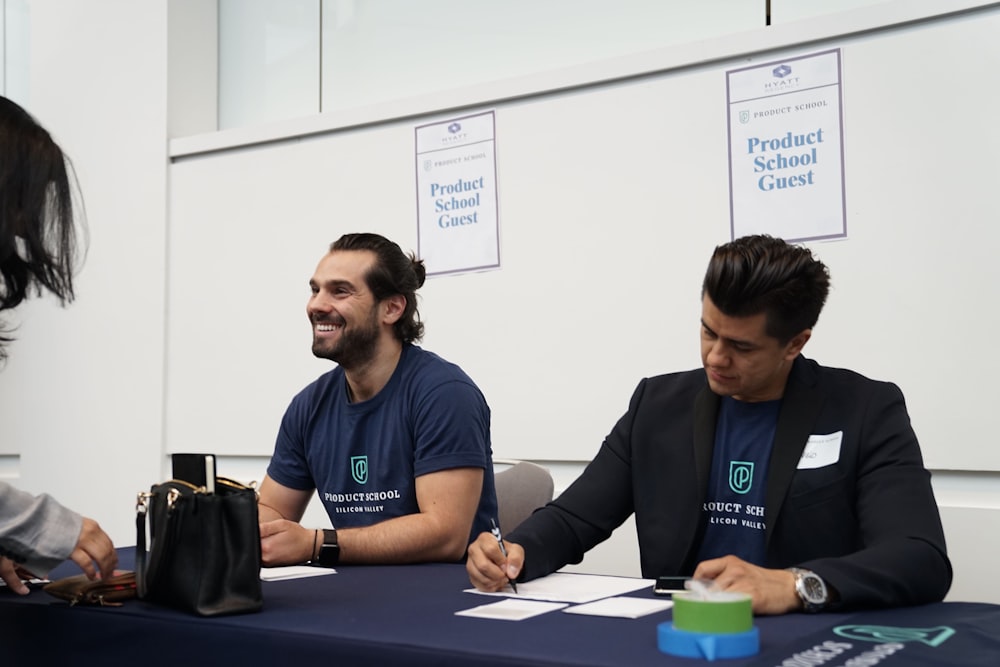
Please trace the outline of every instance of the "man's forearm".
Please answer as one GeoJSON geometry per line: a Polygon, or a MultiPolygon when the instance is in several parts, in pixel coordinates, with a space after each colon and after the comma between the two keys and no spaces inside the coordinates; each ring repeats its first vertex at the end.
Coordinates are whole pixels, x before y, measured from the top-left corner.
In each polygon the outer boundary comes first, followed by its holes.
{"type": "Polygon", "coordinates": [[[449,525],[425,514],[418,513],[394,518],[367,527],[338,529],[338,540],[340,544],[340,558],[342,563],[393,563],[397,564],[428,561],[455,562],[463,558],[467,547],[471,524],[461,526],[449,525]]]}
{"type": "Polygon", "coordinates": [[[259,522],[263,523],[263,522],[287,518],[280,514],[277,510],[272,507],[261,502],[258,502],[258,512],[259,522]]]}

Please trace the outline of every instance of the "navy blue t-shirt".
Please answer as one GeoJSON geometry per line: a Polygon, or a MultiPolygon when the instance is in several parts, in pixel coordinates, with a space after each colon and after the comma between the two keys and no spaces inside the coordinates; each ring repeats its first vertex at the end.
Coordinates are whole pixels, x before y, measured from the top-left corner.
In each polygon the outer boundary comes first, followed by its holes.
{"type": "Polygon", "coordinates": [[[771,454],[781,400],[758,402],[745,402],[723,396],[718,417],[712,464],[706,501],[702,509],[706,530],[699,552],[699,561],[730,555],[735,555],[753,564],[763,566],[766,554],[764,513],[767,470],[771,454]]]}
{"type": "Polygon", "coordinates": [[[458,467],[484,468],[483,490],[469,539],[490,528],[490,520],[497,513],[490,438],[490,410],[480,390],[459,367],[417,346],[404,345],[400,360],[386,386],[371,399],[357,403],[349,402],[343,370],[339,367],[323,375],[293,398],[282,420],[268,475],[280,484],[293,489],[315,489],[335,527],[364,527],[392,518],[419,512],[414,481],[417,476],[458,467]]]}

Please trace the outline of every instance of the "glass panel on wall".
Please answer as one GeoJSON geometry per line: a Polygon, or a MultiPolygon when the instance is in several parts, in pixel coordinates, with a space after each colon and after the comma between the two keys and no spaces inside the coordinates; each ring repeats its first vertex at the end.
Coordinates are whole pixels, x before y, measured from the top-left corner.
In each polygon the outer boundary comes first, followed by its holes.
{"type": "Polygon", "coordinates": [[[765,26],[765,0],[502,0],[219,0],[219,125],[221,129],[310,114],[354,108],[570,67],[765,26]]]}
{"type": "Polygon", "coordinates": [[[761,27],[765,24],[765,0],[536,0],[323,0],[323,112],[347,109],[582,64],[761,27]]]}
{"type": "Polygon", "coordinates": [[[320,0],[219,0],[219,128],[223,129],[318,113],[320,109],[320,0]]]}
{"type": "Polygon", "coordinates": [[[6,28],[6,23],[5,19],[6,13],[6,5],[5,0],[0,0],[0,94],[4,93],[6,89],[6,38],[5,34],[6,28]]]}
{"type": "Polygon", "coordinates": [[[831,14],[857,8],[885,3],[888,0],[814,0],[810,2],[804,2],[800,0],[771,0],[771,21],[774,25],[791,22],[797,20],[831,14]]]}
{"type": "Polygon", "coordinates": [[[0,0],[3,11],[0,15],[0,89],[6,97],[24,106],[30,106],[30,102],[27,98],[28,94],[29,50],[29,17],[28,0],[0,0]]]}

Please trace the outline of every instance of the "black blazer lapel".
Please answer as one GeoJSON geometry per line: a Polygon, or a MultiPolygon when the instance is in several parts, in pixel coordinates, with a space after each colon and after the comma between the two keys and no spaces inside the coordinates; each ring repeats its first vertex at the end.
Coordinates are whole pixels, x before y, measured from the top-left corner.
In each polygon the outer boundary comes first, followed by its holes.
{"type": "Polygon", "coordinates": [[[698,500],[693,513],[684,530],[677,533],[690,535],[690,539],[685,543],[677,542],[678,546],[683,548],[673,552],[678,559],[679,571],[691,574],[697,564],[697,556],[703,538],[705,527],[702,508],[706,496],[711,469],[718,412],[721,398],[712,392],[706,383],[695,398],[693,413],[693,456],[695,467],[695,478],[686,482],[695,484],[694,493],[698,500]]]}
{"type": "Polygon", "coordinates": [[[825,401],[825,393],[820,386],[815,362],[806,359],[800,355],[795,360],[787,382],[780,410],[768,472],[766,496],[766,542],[769,542],[771,534],[813,427],[825,401]]]}
{"type": "Polygon", "coordinates": [[[698,496],[703,500],[707,491],[714,449],[714,444],[718,413],[720,402],[720,397],[711,391],[706,383],[705,387],[699,393],[694,404],[694,432],[693,437],[697,487],[698,496]]]}

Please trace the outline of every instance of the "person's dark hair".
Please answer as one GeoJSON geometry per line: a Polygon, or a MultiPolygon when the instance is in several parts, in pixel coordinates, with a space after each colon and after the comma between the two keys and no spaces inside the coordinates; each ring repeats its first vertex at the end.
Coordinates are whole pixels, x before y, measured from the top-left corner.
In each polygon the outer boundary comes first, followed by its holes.
{"type": "Polygon", "coordinates": [[[783,345],[803,330],[812,328],[816,323],[829,293],[829,273],[827,267],[813,256],[807,248],[793,245],[767,235],[754,235],[740,238],[716,248],[709,263],[703,283],[702,296],[707,295],[720,311],[730,317],[746,317],[766,313],[766,334],[778,339],[783,345]]]}
{"type": "MultiPolygon", "coordinates": [[[[32,293],[41,294],[44,289],[54,294],[63,305],[74,300],[73,273],[77,247],[68,159],[47,131],[19,105],[0,95],[0,311],[14,308],[32,293]]],[[[7,355],[3,347],[13,339],[0,326],[0,361],[7,355]]]]}
{"type": "Polygon", "coordinates": [[[377,234],[371,233],[353,233],[344,235],[330,245],[330,251],[372,251],[376,256],[376,260],[365,277],[366,283],[376,299],[380,301],[397,294],[405,297],[406,305],[403,314],[394,325],[394,331],[397,338],[404,343],[419,341],[424,334],[424,326],[419,317],[416,292],[424,283],[426,275],[424,263],[413,255],[406,255],[397,244],[377,234]]]}

